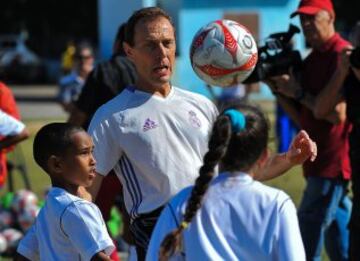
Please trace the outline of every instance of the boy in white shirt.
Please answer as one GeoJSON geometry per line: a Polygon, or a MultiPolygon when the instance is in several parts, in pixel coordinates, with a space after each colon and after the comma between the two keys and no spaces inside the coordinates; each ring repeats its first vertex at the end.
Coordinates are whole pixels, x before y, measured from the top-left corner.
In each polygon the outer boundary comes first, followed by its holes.
{"type": "Polygon", "coordinates": [[[65,123],[52,123],[43,127],[36,135],[33,147],[34,159],[49,175],[52,183],[52,187],[48,194],[45,206],[40,211],[35,223],[21,241],[17,250],[18,254],[15,260],[112,260],[107,256],[115,249],[100,212],[96,205],[84,199],[86,195],[83,188],[91,185],[95,176],[95,166],[96,162],[92,154],[94,146],[91,138],[82,128],[65,123]]]}

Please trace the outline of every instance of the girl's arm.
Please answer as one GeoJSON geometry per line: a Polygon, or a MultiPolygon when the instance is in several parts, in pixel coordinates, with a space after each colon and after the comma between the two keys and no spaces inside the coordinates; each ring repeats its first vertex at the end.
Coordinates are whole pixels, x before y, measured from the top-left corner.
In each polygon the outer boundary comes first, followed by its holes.
{"type": "Polygon", "coordinates": [[[315,142],[311,140],[311,139],[306,132],[307,131],[301,130],[296,136],[293,140],[288,151],[285,153],[276,154],[269,159],[266,165],[258,174],[255,178],[260,181],[270,180],[281,175],[294,166],[302,164],[307,160],[314,161],[317,155],[317,147],[315,142]]]}

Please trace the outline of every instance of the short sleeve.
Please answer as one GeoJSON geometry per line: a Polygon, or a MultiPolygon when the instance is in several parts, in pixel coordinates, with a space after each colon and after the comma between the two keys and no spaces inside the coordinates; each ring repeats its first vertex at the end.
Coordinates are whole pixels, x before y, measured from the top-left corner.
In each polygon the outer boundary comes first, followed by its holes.
{"type": "Polygon", "coordinates": [[[75,249],[77,249],[84,260],[90,260],[97,252],[103,251],[109,256],[115,248],[106,228],[105,223],[98,208],[92,203],[81,200],[74,203],[67,207],[61,218],[61,226],[65,234],[73,245],[75,249]]]}
{"type": "Polygon", "coordinates": [[[92,138],[95,146],[93,154],[97,162],[96,167],[96,171],[100,174],[106,176],[115,166],[119,160],[122,154],[122,148],[118,145],[117,136],[115,139],[115,132],[118,127],[111,121],[114,120],[103,115],[101,111],[98,110],[91,121],[88,131],[89,134],[92,138]]]}
{"type": "Polygon", "coordinates": [[[278,253],[279,255],[278,260],[283,261],[291,260],[296,261],[304,261],[306,260],[304,248],[300,232],[298,220],[295,206],[289,197],[286,198],[281,205],[279,212],[279,222],[278,249],[278,253]]]}
{"type": "Polygon", "coordinates": [[[18,120],[6,113],[1,110],[0,111],[0,135],[5,136],[12,136],[16,135],[20,133],[24,130],[25,126],[22,122],[18,120]]]}
{"type": "Polygon", "coordinates": [[[18,253],[31,260],[40,260],[39,255],[39,246],[36,234],[36,223],[32,225],[32,226],[27,232],[19,244],[17,250],[18,253]]]}

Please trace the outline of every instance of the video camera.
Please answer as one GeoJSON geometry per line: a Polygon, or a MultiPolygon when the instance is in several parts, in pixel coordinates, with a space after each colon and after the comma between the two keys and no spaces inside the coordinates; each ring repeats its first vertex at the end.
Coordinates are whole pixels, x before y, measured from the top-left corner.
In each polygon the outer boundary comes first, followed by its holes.
{"type": "Polygon", "coordinates": [[[299,51],[293,49],[292,43],[290,42],[294,34],[301,32],[297,26],[290,24],[289,28],[287,32],[282,32],[271,34],[266,41],[265,45],[258,48],[258,52],[259,58],[256,66],[254,70],[250,76],[242,83],[246,84],[253,83],[268,79],[270,77],[288,73],[290,67],[293,67],[295,71],[299,70],[302,64],[302,60],[299,51]]]}

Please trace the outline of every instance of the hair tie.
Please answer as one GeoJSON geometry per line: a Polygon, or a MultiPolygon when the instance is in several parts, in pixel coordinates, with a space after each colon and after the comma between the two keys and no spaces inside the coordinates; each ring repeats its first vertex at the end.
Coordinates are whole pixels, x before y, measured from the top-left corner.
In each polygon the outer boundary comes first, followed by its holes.
{"type": "Polygon", "coordinates": [[[188,227],[189,223],[184,221],[180,224],[180,228],[185,229],[188,227]]]}
{"type": "Polygon", "coordinates": [[[227,109],[223,114],[229,117],[231,122],[232,131],[233,133],[237,133],[245,129],[246,125],[246,119],[243,113],[237,110],[233,109],[227,109]]]}

